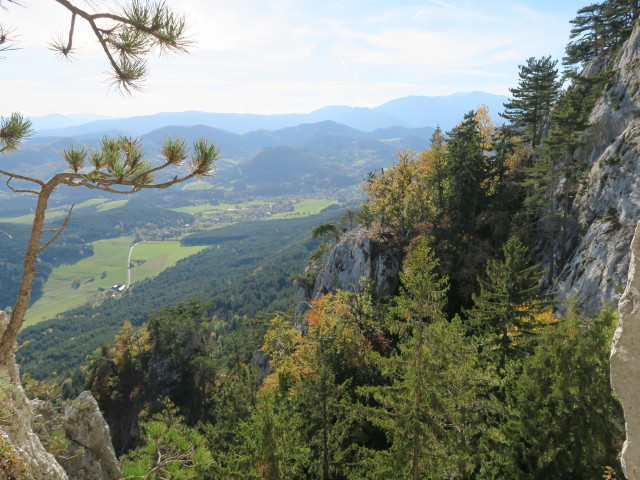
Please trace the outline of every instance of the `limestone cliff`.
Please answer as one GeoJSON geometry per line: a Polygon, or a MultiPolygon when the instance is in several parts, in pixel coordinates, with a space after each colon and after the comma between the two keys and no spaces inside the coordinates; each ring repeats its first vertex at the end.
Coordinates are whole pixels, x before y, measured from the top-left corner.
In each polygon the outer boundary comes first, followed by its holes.
{"type": "MultiPolygon", "coordinates": [[[[19,471],[8,472],[0,468],[0,478],[31,478],[35,480],[67,480],[68,476],[52,455],[45,450],[39,438],[32,429],[33,413],[30,403],[24,391],[20,385],[18,369],[12,356],[8,365],[0,365],[0,372],[4,377],[3,382],[10,382],[10,388],[6,385],[2,385],[2,397],[0,401],[0,410],[4,413],[0,427],[0,439],[4,447],[5,452],[15,450],[20,463],[24,462],[26,469],[25,473],[28,477],[23,476],[19,471]]],[[[8,324],[9,318],[5,313],[0,310],[0,336],[8,324]]]]}
{"type": "Polygon", "coordinates": [[[307,291],[301,290],[298,300],[297,316],[302,316],[309,307],[309,301],[316,299],[324,294],[338,290],[355,291],[363,286],[366,281],[373,281],[375,288],[375,293],[378,298],[386,297],[395,293],[398,287],[399,281],[398,273],[401,267],[403,248],[392,232],[372,232],[364,228],[358,228],[344,234],[340,240],[329,252],[325,262],[321,267],[311,263],[305,273],[315,275],[315,280],[311,289],[307,291]]]}
{"type": "Polygon", "coordinates": [[[640,400],[637,395],[640,390],[640,224],[639,222],[632,244],[631,258],[627,286],[619,304],[619,321],[613,341],[611,357],[611,382],[624,410],[627,437],[622,452],[621,461],[627,478],[631,480],[640,480],[640,400]]]}
{"type": "Polygon", "coordinates": [[[41,400],[31,400],[35,414],[34,421],[34,430],[42,439],[53,438],[56,432],[63,434],[67,438],[62,448],[58,448],[54,453],[55,458],[68,474],[70,480],[119,480],[121,476],[120,468],[111,441],[109,428],[99,409],[96,401],[90,391],[84,391],[69,405],[62,411],[41,400]]]}
{"type": "Polygon", "coordinates": [[[591,126],[586,136],[583,147],[573,153],[574,160],[588,166],[584,182],[572,205],[571,216],[575,222],[563,248],[568,252],[567,261],[555,279],[555,288],[560,294],[561,299],[575,296],[584,313],[594,315],[606,301],[617,302],[625,286],[629,261],[629,247],[640,211],[640,29],[637,27],[615,58],[614,74],[602,97],[593,110],[590,117],[591,126]]]}
{"type": "MultiPolygon", "coordinates": [[[[112,447],[108,427],[95,401],[89,392],[83,392],[71,406],[67,406],[63,413],[39,400],[29,400],[20,384],[18,368],[12,355],[9,365],[0,365],[0,446],[0,456],[5,455],[0,461],[0,480],[13,478],[19,480],[28,478],[34,480],[118,480],[121,476],[118,462],[112,447]],[[42,443],[53,438],[54,432],[63,435],[61,445],[53,455],[46,450],[42,443]],[[12,457],[13,461],[7,462],[5,457],[12,457]]],[[[10,319],[0,310],[0,336],[10,319]]]]}

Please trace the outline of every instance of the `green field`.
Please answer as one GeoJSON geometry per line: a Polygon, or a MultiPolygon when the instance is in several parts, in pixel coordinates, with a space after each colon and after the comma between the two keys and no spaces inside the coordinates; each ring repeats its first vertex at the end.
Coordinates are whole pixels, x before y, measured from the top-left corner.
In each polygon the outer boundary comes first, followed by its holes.
{"type": "Polygon", "coordinates": [[[199,252],[206,247],[201,246],[185,247],[181,246],[179,241],[145,241],[135,245],[132,253],[131,260],[134,265],[131,269],[131,283],[133,284],[149,277],[155,276],[163,270],[176,264],[179,260],[199,252]],[[138,265],[138,261],[143,262],[138,265]]]}
{"type": "Polygon", "coordinates": [[[294,212],[286,212],[274,214],[271,218],[277,219],[288,218],[296,218],[309,216],[315,214],[332,205],[336,204],[336,202],[332,200],[318,199],[306,199],[294,203],[294,212]]]}
{"type": "MultiPolygon", "coordinates": [[[[113,207],[103,208],[106,205],[115,204],[121,202],[126,202],[127,200],[108,202],[103,198],[94,198],[74,205],[74,211],[87,207],[95,205],[100,205],[98,208],[99,211],[117,207],[118,205],[114,205],[113,207]]],[[[71,205],[66,205],[48,209],[46,213],[46,219],[48,220],[66,215],[71,205]]],[[[0,222],[15,223],[33,223],[34,214],[27,214],[21,216],[0,218],[0,222]]]]}
{"type": "Polygon", "coordinates": [[[213,185],[210,183],[204,180],[196,180],[198,181],[191,182],[187,184],[182,187],[182,190],[188,191],[193,190],[203,190],[212,189],[213,185]]]}
{"type": "Polygon", "coordinates": [[[123,199],[125,200],[119,200],[106,202],[99,206],[97,210],[100,211],[105,211],[120,207],[125,205],[128,201],[128,199],[123,199]]]}
{"type": "Polygon", "coordinates": [[[170,210],[177,212],[193,214],[208,212],[234,210],[238,210],[256,205],[269,205],[275,203],[266,201],[257,200],[255,201],[246,202],[237,204],[221,203],[216,205],[208,204],[193,205],[184,207],[172,208],[170,210]]]}
{"type": "MultiPolygon", "coordinates": [[[[127,283],[127,263],[132,237],[120,237],[115,239],[101,240],[93,243],[94,255],[71,265],[66,264],[55,267],[45,285],[45,292],[29,309],[26,316],[25,327],[52,318],[57,314],[88,302],[100,302],[106,294],[98,289],[108,289],[116,283],[127,283]]],[[[205,247],[183,247],[177,242],[147,242],[143,242],[134,247],[132,259],[145,260],[142,264],[131,269],[133,283],[154,275],[173,265],[179,260],[195,253],[205,247]]]]}

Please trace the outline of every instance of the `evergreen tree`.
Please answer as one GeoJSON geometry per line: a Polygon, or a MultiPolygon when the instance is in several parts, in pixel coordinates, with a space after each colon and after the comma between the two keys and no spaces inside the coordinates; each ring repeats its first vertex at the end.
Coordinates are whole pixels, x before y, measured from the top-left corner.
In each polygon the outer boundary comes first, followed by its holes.
{"type": "Polygon", "coordinates": [[[566,55],[563,59],[563,63],[567,66],[579,64],[584,65],[592,59],[600,55],[609,53],[628,38],[640,11],[640,3],[636,0],[609,0],[599,3],[590,4],[578,10],[576,17],[569,22],[573,25],[570,35],[571,40],[566,48],[566,55]]]}
{"type": "Polygon", "coordinates": [[[413,245],[405,261],[401,276],[403,287],[394,310],[396,317],[390,319],[389,329],[399,335],[398,353],[382,361],[388,384],[361,388],[360,392],[372,398],[378,405],[364,407],[365,417],[384,431],[390,445],[389,449],[378,453],[364,478],[469,478],[475,467],[474,437],[478,432],[478,386],[485,378],[477,369],[476,347],[466,335],[460,320],[448,321],[443,314],[447,281],[438,278],[435,272],[437,263],[426,240],[422,238],[413,245]]]}
{"type": "Polygon", "coordinates": [[[583,89],[572,88],[563,93],[551,115],[548,135],[544,138],[541,151],[528,171],[524,184],[527,190],[525,206],[533,218],[540,221],[539,231],[543,233],[548,250],[549,278],[553,278],[565,263],[565,249],[568,231],[572,228],[570,210],[584,166],[574,161],[573,152],[582,145],[584,133],[589,124],[588,117],[594,103],[600,92],[599,82],[587,81],[583,89]]]}
{"type": "Polygon", "coordinates": [[[141,437],[142,445],[127,454],[122,460],[122,471],[124,480],[144,479],[153,480],[204,480],[210,478],[213,459],[211,452],[207,449],[205,437],[197,429],[188,427],[184,422],[183,418],[178,415],[178,410],[170,402],[166,401],[162,412],[156,414],[141,424],[142,433],[141,437]]]}
{"type": "Polygon", "coordinates": [[[445,186],[447,155],[447,145],[445,136],[439,126],[438,126],[432,135],[430,142],[430,148],[421,154],[421,161],[426,164],[425,169],[428,177],[427,180],[431,188],[435,193],[435,198],[434,202],[436,212],[441,214],[445,208],[445,186]]]}
{"type": "Polygon", "coordinates": [[[556,327],[547,329],[542,333],[534,354],[524,361],[522,373],[508,397],[508,404],[514,415],[511,421],[504,424],[504,433],[511,441],[511,469],[518,475],[511,475],[505,472],[495,477],[528,479],[551,478],[557,479],[600,478],[606,465],[619,470],[617,454],[624,437],[623,422],[621,408],[612,391],[609,379],[609,364],[610,342],[617,322],[615,313],[605,308],[596,319],[586,319],[578,315],[574,305],[556,327]]]}
{"type": "Polygon", "coordinates": [[[550,303],[548,296],[538,295],[543,271],[536,265],[531,265],[526,249],[516,237],[511,237],[503,246],[504,261],[489,260],[486,269],[486,278],[478,278],[480,293],[473,295],[474,306],[468,313],[470,323],[485,340],[485,353],[490,357],[495,355],[497,359],[496,369],[502,375],[509,360],[521,358],[532,348],[527,338],[543,322],[549,319],[548,315],[543,315],[550,303]]]}
{"type": "Polygon", "coordinates": [[[485,196],[483,185],[488,173],[488,165],[483,144],[484,140],[480,133],[480,126],[476,116],[476,112],[472,111],[466,114],[463,121],[447,133],[448,137],[447,145],[448,149],[448,156],[446,168],[446,195],[447,211],[452,221],[452,228],[459,232],[473,232],[478,214],[482,207],[485,196]]]}
{"type": "MultiPolygon", "coordinates": [[[[44,231],[44,220],[50,195],[60,186],[81,187],[113,193],[129,194],[152,188],[166,188],[194,177],[210,176],[220,151],[214,144],[204,139],[196,140],[190,153],[185,140],[170,138],[164,142],[161,149],[161,162],[155,166],[145,159],[140,140],[124,137],[114,138],[105,137],[98,149],[90,150],[82,147],[72,146],[62,152],[66,171],[57,173],[47,180],[31,177],[0,169],[0,175],[6,177],[8,187],[15,193],[31,193],[38,197],[29,240],[24,258],[22,277],[10,322],[0,340],[0,363],[11,363],[10,356],[29,304],[38,255],[57,239],[67,225],[72,207],[58,229],[44,231]],[[155,176],[163,171],[182,165],[189,158],[189,171],[162,181],[155,181],[155,176]],[[11,186],[14,181],[24,182],[22,186],[11,186]]],[[[112,83],[126,93],[139,88],[147,74],[146,57],[157,51],[184,52],[191,43],[187,36],[187,25],[184,17],[175,13],[163,2],[148,2],[134,1],[109,12],[95,11],[101,4],[89,2],[85,8],[80,8],[67,0],[57,0],[58,4],[67,9],[72,19],[68,35],[50,43],[50,48],[67,59],[74,53],[73,39],[77,23],[86,22],[105,54],[112,71],[112,83]]],[[[16,112],[7,117],[0,117],[0,154],[18,150],[21,142],[32,133],[31,122],[16,112]]],[[[0,50],[14,40],[12,30],[0,25],[0,50]]]]}
{"type": "Polygon", "coordinates": [[[561,85],[556,67],[557,61],[552,61],[550,56],[538,59],[530,57],[525,65],[520,65],[519,80],[518,87],[509,89],[513,97],[504,105],[505,111],[500,115],[510,121],[515,132],[535,149],[540,144],[543,130],[553,106],[558,99],[561,85]]]}

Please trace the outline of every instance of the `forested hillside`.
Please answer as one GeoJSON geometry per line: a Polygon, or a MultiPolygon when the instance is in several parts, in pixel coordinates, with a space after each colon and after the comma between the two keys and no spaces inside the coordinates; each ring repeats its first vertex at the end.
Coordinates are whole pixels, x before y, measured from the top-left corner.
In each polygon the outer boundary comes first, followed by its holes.
{"type": "MultiPolygon", "coordinates": [[[[611,81],[613,60],[638,16],[638,2],[611,0],[579,10],[563,66],[572,84],[564,91],[557,61],[548,57],[526,59],[499,126],[485,106],[469,112],[449,131],[436,130],[425,152],[400,151],[395,166],[371,173],[363,187],[367,197],[360,210],[324,223],[313,232],[323,243],[305,263],[309,248],[300,248],[298,282],[310,289],[329,248],[356,238],[344,232],[358,227],[381,249],[390,241],[404,249],[399,289],[391,296],[380,298],[365,277],[359,284],[340,285],[311,302],[303,320],[288,314],[259,315],[276,306],[286,311],[285,303],[261,303],[243,319],[217,314],[205,303],[186,300],[149,315],[132,316],[115,338],[115,345],[97,350],[88,366],[88,383],[110,423],[125,474],[132,478],[155,470],[189,472],[189,478],[341,479],[435,478],[483,479],[506,478],[620,478],[619,450],[623,439],[622,411],[609,386],[607,355],[617,316],[610,305],[588,318],[577,303],[558,298],[551,285],[567,262],[566,253],[557,248],[575,225],[571,207],[582,186],[583,165],[573,153],[588,142],[590,114],[611,81]],[[126,404],[134,406],[125,417],[119,414],[126,404]]],[[[185,242],[210,242],[216,246],[190,264],[190,272],[210,254],[253,240],[240,228],[229,231],[229,242],[216,234],[187,238],[185,242]]],[[[21,353],[25,366],[45,364],[28,345],[21,353]]],[[[250,255],[237,260],[255,275],[272,267],[266,261],[258,271],[250,255]]],[[[252,281],[245,284],[253,296],[268,285],[252,281]]],[[[179,265],[163,285],[178,285],[179,265]]],[[[227,253],[214,258],[218,267],[232,261],[227,253]]],[[[83,315],[83,322],[107,312],[94,310],[83,315]]],[[[41,337],[43,329],[25,333],[23,339],[41,337]]],[[[238,294],[223,293],[228,302],[238,294]]],[[[205,302],[212,298],[193,291],[205,302]]]]}
{"type": "MultiPolygon", "coordinates": [[[[629,40],[640,13],[638,1],[607,0],[581,8],[572,22],[571,40],[562,63],[548,56],[524,60],[500,121],[484,104],[466,114],[449,130],[436,129],[425,151],[399,150],[395,165],[370,171],[362,188],[366,198],[357,210],[329,210],[305,219],[256,222],[199,232],[182,238],[184,244],[210,246],[119,298],[79,308],[22,332],[17,357],[33,391],[54,404],[75,394],[82,384],[91,390],[108,422],[124,478],[253,479],[616,479],[623,478],[619,455],[624,436],[623,413],[609,383],[609,349],[618,318],[609,287],[587,306],[554,287],[569,277],[579,288],[584,271],[599,258],[576,260],[575,250],[585,232],[584,193],[607,184],[638,140],[630,135],[606,162],[583,155],[605,138],[591,120],[638,103],[638,89],[617,96],[621,71],[637,69],[637,61],[624,62],[629,40]],[[359,279],[318,285],[324,271],[349,271],[348,262],[371,263],[372,252],[391,249],[402,268],[386,289],[378,287],[374,273],[359,279]],[[592,176],[593,163],[598,163],[599,177],[592,176]],[[351,255],[330,255],[340,248],[351,255]]],[[[257,169],[252,188],[275,173],[267,166],[274,162],[299,175],[291,147],[269,147],[248,161],[257,169]]],[[[620,227],[616,210],[596,214],[607,233],[620,227]]],[[[335,173],[315,164],[319,179],[335,173]]],[[[628,120],[620,114],[610,124],[628,120]]]]}
{"type": "Polygon", "coordinates": [[[206,315],[213,316],[233,330],[242,322],[243,316],[288,309],[294,300],[296,291],[289,278],[303,268],[310,252],[318,242],[310,238],[311,229],[316,224],[336,217],[337,213],[330,211],[328,213],[295,220],[275,220],[236,225],[184,238],[185,244],[212,245],[199,253],[181,261],[156,277],[137,284],[122,298],[109,298],[97,306],[88,305],[71,310],[54,319],[22,330],[19,341],[22,345],[16,355],[23,371],[39,379],[47,378],[54,372],[58,375],[68,375],[86,362],[88,355],[103,344],[111,344],[114,335],[126,320],[135,326],[141,325],[149,316],[163,307],[188,299],[197,298],[210,304],[206,315]]]}

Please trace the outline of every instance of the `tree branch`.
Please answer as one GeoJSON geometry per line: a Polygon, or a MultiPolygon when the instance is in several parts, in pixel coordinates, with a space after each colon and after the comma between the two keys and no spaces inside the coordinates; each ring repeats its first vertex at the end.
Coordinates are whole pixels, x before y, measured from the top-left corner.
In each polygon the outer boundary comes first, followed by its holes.
{"type": "Polygon", "coordinates": [[[34,178],[17,174],[0,169],[0,174],[4,175],[8,177],[15,178],[36,183],[41,186],[45,186],[45,182],[42,181],[34,178]]]}
{"type": "MultiPolygon", "coordinates": [[[[55,241],[66,227],[68,223],[71,214],[75,204],[72,204],[60,228],[53,230],[57,232],[43,245],[36,250],[36,255],[46,249],[49,245],[55,241]]],[[[43,230],[46,231],[52,231],[50,230],[43,230]]]]}
{"type": "Polygon", "coordinates": [[[7,176],[6,185],[10,189],[15,193],[28,193],[39,194],[39,192],[35,190],[21,189],[17,189],[13,187],[10,183],[13,178],[17,178],[31,181],[35,183],[39,183],[42,187],[45,184],[33,178],[28,177],[24,177],[14,174],[0,170],[0,174],[3,174],[7,176]]]}

